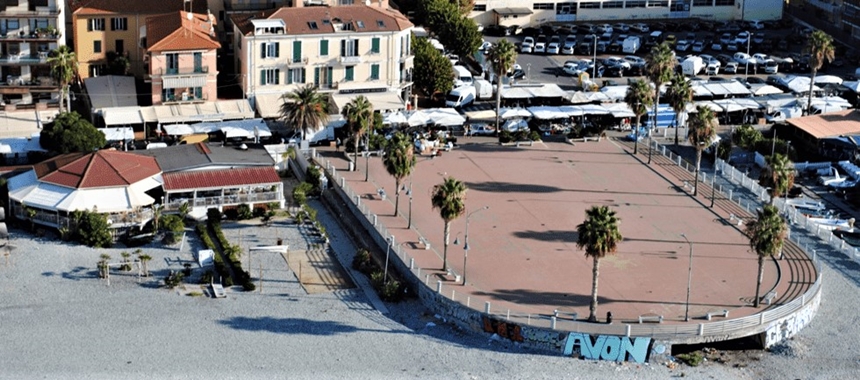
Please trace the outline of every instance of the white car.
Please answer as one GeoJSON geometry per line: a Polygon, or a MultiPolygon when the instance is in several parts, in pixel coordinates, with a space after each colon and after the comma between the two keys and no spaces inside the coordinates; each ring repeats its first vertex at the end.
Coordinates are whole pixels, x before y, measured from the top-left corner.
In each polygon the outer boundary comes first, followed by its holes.
{"type": "Polygon", "coordinates": [[[601,33],[605,34],[608,33],[613,33],[613,29],[612,25],[608,24],[597,25],[597,30],[601,33]]]}
{"type": "Polygon", "coordinates": [[[678,41],[677,41],[675,45],[675,49],[680,52],[686,52],[690,47],[689,41],[683,39],[678,41]]]}
{"type": "Polygon", "coordinates": [[[538,42],[534,45],[533,52],[534,53],[546,53],[546,43],[544,42],[538,42]]]}
{"type": "Polygon", "coordinates": [[[725,68],[723,68],[723,72],[729,74],[727,73],[733,74],[737,73],[738,69],[738,63],[736,62],[730,62],[726,64],[725,68]]]}
{"type": "Polygon", "coordinates": [[[613,29],[618,30],[622,32],[627,32],[630,30],[630,26],[624,23],[617,23],[612,26],[613,29]]]}
{"type": "Polygon", "coordinates": [[[779,65],[775,60],[771,59],[768,59],[764,61],[764,69],[765,73],[770,74],[777,74],[779,65]]]}
{"type": "Polygon", "coordinates": [[[641,33],[646,33],[650,31],[650,29],[648,25],[643,23],[637,23],[630,26],[630,29],[637,31],[641,33]]]}
{"type": "Polygon", "coordinates": [[[769,58],[766,54],[760,53],[756,53],[752,55],[752,58],[758,63],[762,63],[768,60],[769,58]]]}
{"type": "Polygon", "coordinates": [[[704,54],[699,56],[703,61],[703,63],[707,66],[715,66],[719,69],[722,65],[722,63],[716,58],[710,55],[704,54]]]}
{"type": "Polygon", "coordinates": [[[572,55],[575,53],[576,43],[577,43],[576,39],[576,35],[568,35],[563,44],[561,52],[566,55],[572,55]]]}
{"type": "Polygon", "coordinates": [[[739,45],[743,45],[747,44],[750,39],[750,35],[749,32],[744,31],[739,33],[735,39],[735,40],[739,45]]]}
{"type": "Polygon", "coordinates": [[[694,52],[699,53],[703,52],[705,47],[703,41],[697,41],[693,43],[691,49],[694,52]]]}
{"type": "Polygon", "coordinates": [[[609,57],[604,60],[604,65],[608,67],[620,67],[624,69],[629,70],[631,66],[630,62],[618,57],[609,57]]]}
{"type": "Polygon", "coordinates": [[[572,76],[578,76],[584,71],[584,67],[578,62],[566,62],[562,68],[562,71],[566,74],[572,76]]]}
{"type": "Polygon", "coordinates": [[[550,42],[546,49],[546,53],[548,54],[552,54],[556,55],[560,53],[560,42],[556,41],[552,42],[550,42]]]}
{"type": "Polygon", "coordinates": [[[723,33],[720,37],[719,41],[720,41],[721,44],[727,44],[733,41],[734,39],[731,33],[723,33]]]}
{"type": "Polygon", "coordinates": [[[733,55],[733,59],[739,64],[744,64],[751,63],[751,61],[752,57],[749,55],[745,53],[741,52],[738,52],[733,55]]]}
{"type": "Polygon", "coordinates": [[[529,36],[525,37],[521,45],[521,53],[532,53],[533,51],[534,46],[535,42],[533,37],[529,36]]]}
{"type": "Polygon", "coordinates": [[[624,57],[624,60],[630,63],[631,66],[646,66],[647,62],[646,60],[640,57],[631,55],[629,55],[624,57]]]}
{"type": "Polygon", "coordinates": [[[707,76],[718,75],[719,73],[720,68],[719,66],[711,65],[707,65],[705,71],[707,76]]]}

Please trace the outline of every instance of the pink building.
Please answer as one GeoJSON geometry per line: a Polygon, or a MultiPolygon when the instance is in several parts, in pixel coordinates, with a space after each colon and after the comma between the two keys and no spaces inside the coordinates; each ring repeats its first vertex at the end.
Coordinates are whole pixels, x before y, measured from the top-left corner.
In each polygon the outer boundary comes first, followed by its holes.
{"type": "Polygon", "coordinates": [[[141,45],[146,47],[146,61],[152,92],[153,105],[211,101],[217,100],[217,49],[221,47],[214,30],[215,18],[211,15],[197,14],[181,11],[147,18],[145,33],[141,39],[141,45]]]}

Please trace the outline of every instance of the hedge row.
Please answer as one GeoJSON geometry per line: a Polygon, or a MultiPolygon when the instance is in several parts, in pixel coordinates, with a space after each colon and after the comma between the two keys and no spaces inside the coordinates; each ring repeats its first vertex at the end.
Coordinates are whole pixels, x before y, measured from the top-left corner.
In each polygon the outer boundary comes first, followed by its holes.
{"type": "MultiPolygon", "coordinates": [[[[214,266],[217,273],[221,276],[223,285],[226,286],[232,286],[233,282],[228,269],[225,265],[220,254],[214,254],[214,266]]],[[[195,230],[205,246],[214,251],[219,251],[212,240],[208,230],[205,224],[201,223],[196,225],[195,230]]]]}
{"type": "Polygon", "coordinates": [[[239,256],[242,247],[231,245],[224,234],[220,223],[209,223],[210,227],[214,232],[233,268],[236,276],[236,282],[242,284],[244,290],[249,291],[255,290],[256,288],[249,273],[242,268],[241,262],[239,256]]]}

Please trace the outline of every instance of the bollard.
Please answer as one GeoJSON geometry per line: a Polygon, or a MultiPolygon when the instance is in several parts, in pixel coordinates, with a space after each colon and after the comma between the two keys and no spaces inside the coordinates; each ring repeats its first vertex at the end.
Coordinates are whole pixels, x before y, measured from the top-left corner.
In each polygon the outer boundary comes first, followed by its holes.
{"type": "Polygon", "coordinates": [[[485,312],[486,314],[490,314],[491,306],[490,302],[488,301],[486,302],[485,303],[485,312]]]}
{"type": "Polygon", "coordinates": [[[631,336],[631,331],[632,329],[630,324],[627,324],[626,327],[626,336],[629,337],[631,336]]]}
{"type": "Polygon", "coordinates": [[[420,266],[418,269],[417,267],[417,272],[416,277],[419,278],[420,278],[421,270],[420,266]]]}
{"type": "Polygon", "coordinates": [[[429,274],[427,275],[425,275],[425,285],[429,285],[429,274]]]}
{"type": "Polygon", "coordinates": [[[510,320],[510,309],[508,309],[506,315],[506,320],[510,320]]]}
{"type": "Polygon", "coordinates": [[[704,334],[704,324],[702,323],[700,323],[698,327],[698,335],[701,336],[704,334]]]}
{"type": "Polygon", "coordinates": [[[553,311],[553,316],[558,317],[559,315],[559,313],[557,309],[553,311]]]}
{"type": "Polygon", "coordinates": [[[442,282],[441,280],[437,280],[437,293],[441,294],[442,288],[442,282]]]}
{"type": "Polygon", "coordinates": [[[378,220],[378,216],[375,214],[373,214],[372,217],[372,225],[375,227],[377,224],[378,220]]]}
{"type": "Polygon", "coordinates": [[[551,329],[555,330],[556,328],[556,322],[557,320],[555,316],[551,317],[551,329]]]}
{"type": "Polygon", "coordinates": [[[731,200],[732,198],[733,191],[734,190],[730,189],[728,191],[728,199],[731,200]]]}
{"type": "Polygon", "coordinates": [[[361,196],[357,195],[355,197],[355,202],[357,206],[360,206],[361,202],[360,201],[360,197],[361,196]]]}
{"type": "Polygon", "coordinates": [[[414,258],[411,258],[410,261],[410,270],[414,269],[414,258]]]}
{"type": "Polygon", "coordinates": [[[344,188],[345,186],[345,177],[341,177],[341,187],[344,188]]]}
{"type": "Polygon", "coordinates": [[[466,306],[469,307],[470,307],[470,296],[468,296],[467,299],[466,306]]]}
{"type": "Polygon", "coordinates": [[[530,325],[530,314],[528,314],[527,317],[527,325],[530,325]]]}
{"type": "Polygon", "coordinates": [[[452,301],[456,301],[455,295],[455,291],[456,290],[452,289],[452,294],[451,299],[452,301]]]}

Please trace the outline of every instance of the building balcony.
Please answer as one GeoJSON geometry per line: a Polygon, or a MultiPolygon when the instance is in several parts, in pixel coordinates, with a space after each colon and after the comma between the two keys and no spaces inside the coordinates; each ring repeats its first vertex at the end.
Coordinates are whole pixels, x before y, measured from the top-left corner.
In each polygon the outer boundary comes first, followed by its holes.
{"type": "Polygon", "coordinates": [[[192,93],[183,93],[178,95],[174,94],[169,94],[167,98],[163,99],[161,104],[166,105],[175,105],[184,104],[203,103],[209,99],[205,93],[200,96],[196,96],[192,93]]]}
{"type": "MultiPolygon", "coordinates": [[[[117,213],[106,214],[108,222],[110,228],[119,228],[137,225],[142,225],[152,219],[153,214],[151,209],[147,208],[132,211],[117,213]]],[[[72,221],[70,217],[61,215],[57,212],[53,212],[39,209],[33,209],[36,211],[32,218],[35,223],[60,228],[70,228],[72,221]]],[[[16,217],[22,220],[28,220],[29,218],[19,203],[13,202],[13,211],[16,217]]]]}
{"type": "Polygon", "coordinates": [[[191,67],[169,68],[158,68],[153,70],[151,77],[158,77],[177,76],[184,75],[182,76],[195,75],[208,75],[209,71],[208,66],[201,66],[197,67],[191,67]]]}
{"type": "Polygon", "coordinates": [[[244,203],[248,204],[277,202],[283,200],[283,193],[279,191],[269,191],[265,192],[208,197],[199,197],[192,199],[172,199],[165,206],[165,211],[178,211],[182,204],[187,203],[191,207],[203,207],[208,208],[212,207],[240,205],[244,203]]]}
{"type": "Polygon", "coordinates": [[[340,63],[343,64],[349,64],[349,65],[362,63],[363,59],[361,56],[343,56],[341,57],[340,58],[340,63]]]}
{"type": "Polygon", "coordinates": [[[33,10],[17,10],[7,9],[0,12],[0,18],[15,18],[38,17],[56,17],[60,15],[59,9],[55,8],[48,7],[42,6],[38,6],[33,10]]]}
{"type": "Polygon", "coordinates": [[[0,42],[4,42],[8,41],[13,42],[57,42],[60,38],[60,34],[48,34],[33,32],[27,33],[23,31],[0,31],[0,42]]]}
{"type": "Polygon", "coordinates": [[[310,58],[306,57],[296,58],[297,57],[293,57],[289,59],[288,66],[293,67],[303,66],[308,64],[310,58]]]}
{"type": "Polygon", "coordinates": [[[0,65],[26,65],[47,64],[48,52],[40,52],[36,54],[9,54],[0,56],[0,65]]]}
{"type": "Polygon", "coordinates": [[[38,77],[34,79],[25,79],[20,76],[12,76],[10,75],[5,78],[0,78],[4,82],[0,82],[0,93],[5,94],[26,94],[32,92],[47,92],[59,91],[59,85],[56,81],[49,77],[38,77]]]}

